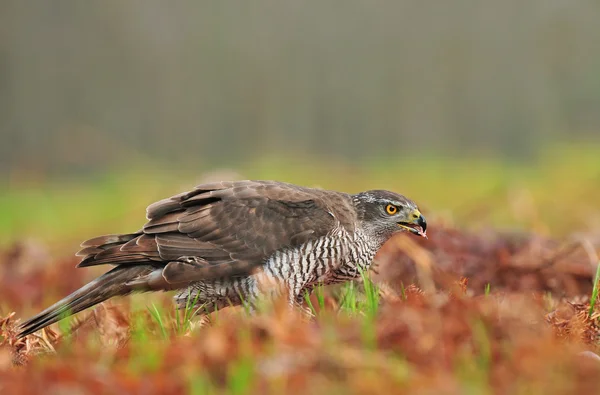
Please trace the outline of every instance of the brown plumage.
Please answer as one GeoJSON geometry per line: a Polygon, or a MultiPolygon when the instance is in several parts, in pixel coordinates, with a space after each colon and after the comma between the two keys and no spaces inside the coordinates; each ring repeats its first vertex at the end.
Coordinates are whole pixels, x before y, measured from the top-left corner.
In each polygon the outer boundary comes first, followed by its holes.
{"type": "Polygon", "coordinates": [[[78,267],[111,264],[114,268],[22,324],[20,336],[27,335],[55,322],[67,315],[74,314],[110,298],[133,292],[183,290],[178,296],[180,304],[184,293],[189,298],[190,290],[201,297],[200,302],[221,306],[227,303],[240,304],[241,296],[253,299],[258,293],[254,278],[257,269],[262,268],[272,277],[286,281],[295,290],[289,297],[294,300],[298,292],[308,289],[317,282],[331,283],[347,277],[348,267],[370,264],[372,256],[384,241],[397,231],[407,230],[424,236],[425,223],[415,204],[404,196],[386,191],[370,191],[355,195],[309,188],[272,181],[240,181],[203,184],[191,191],[154,203],[147,208],[148,221],[140,231],[131,234],[100,236],[84,242],[77,255],[83,257],[78,267]],[[332,258],[325,259],[316,248],[328,248],[332,258]],[[399,210],[393,214],[383,212],[390,203],[399,210]],[[288,278],[293,271],[293,284],[288,278]],[[320,276],[326,280],[316,280],[320,276]],[[358,262],[350,263],[351,258],[358,262]]]}

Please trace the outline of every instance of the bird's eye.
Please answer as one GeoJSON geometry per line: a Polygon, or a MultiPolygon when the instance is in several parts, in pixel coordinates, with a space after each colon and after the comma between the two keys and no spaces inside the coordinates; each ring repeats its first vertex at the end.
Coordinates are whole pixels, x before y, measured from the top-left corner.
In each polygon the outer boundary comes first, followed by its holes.
{"type": "Polygon", "coordinates": [[[390,204],[388,204],[385,209],[387,214],[391,215],[395,215],[396,214],[398,210],[397,206],[390,204]]]}

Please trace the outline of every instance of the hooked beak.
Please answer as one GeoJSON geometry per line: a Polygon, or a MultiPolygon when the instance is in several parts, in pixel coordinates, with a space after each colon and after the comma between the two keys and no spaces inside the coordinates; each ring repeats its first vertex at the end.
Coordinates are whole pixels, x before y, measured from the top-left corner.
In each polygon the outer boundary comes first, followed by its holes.
{"type": "Polygon", "coordinates": [[[426,231],[427,227],[427,223],[425,217],[418,211],[420,210],[416,210],[409,216],[413,219],[409,222],[399,222],[398,224],[400,227],[405,229],[411,233],[422,237],[427,238],[426,231]]]}

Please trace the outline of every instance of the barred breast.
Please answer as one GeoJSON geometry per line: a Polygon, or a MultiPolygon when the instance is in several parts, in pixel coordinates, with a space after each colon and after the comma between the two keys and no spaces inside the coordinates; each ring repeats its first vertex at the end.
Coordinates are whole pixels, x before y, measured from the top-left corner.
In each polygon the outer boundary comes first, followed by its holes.
{"type": "Polygon", "coordinates": [[[361,232],[349,232],[341,230],[333,234],[303,244],[295,248],[279,250],[271,256],[260,273],[245,277],[221,279],[195,283],[189,288],[176,296],[177,303],[181,308],[188,304],[188,299],[197,300],[197,304],[205,304],[208,310],[226,307],[231,304],[238,305],[247,302],[251,305],[260,296],[268,292],[271,297],[279,294],[282,286],[287,287],[289,303],[298,303],[302,301],[304,294],[318,284],[326,285],[355,279],[360,276],[360,272],[369,268],[378,248],[361,232]]]}
{"type": "Polygon", "coordinates": [[[306,243],[294,249],[281,250],[277,252],[270,258],[265,267],[265,274],[275,279],[280,279],[288,286],[290,300],[301,299],[305,291],[320,283],[325,285],[354,279],[360,276],[360,271],[368,269],[377,251],[377,247],[361,232],[350,232],[340,229],[338,232],[306,243]]]}

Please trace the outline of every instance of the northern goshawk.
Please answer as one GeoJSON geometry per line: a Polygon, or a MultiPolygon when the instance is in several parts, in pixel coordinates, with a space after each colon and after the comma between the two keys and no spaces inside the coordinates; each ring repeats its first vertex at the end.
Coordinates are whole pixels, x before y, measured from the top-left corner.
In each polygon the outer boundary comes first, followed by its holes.
{"type": "Polygon", "coordinates": [[[399,194],[383,190],[374,190],[351,194],[304,187],[275,181],[238,181],[203,184],[192,190],[152,204],[147,208],[147,222],[141,231],[128,234],[101,236],[85,241],[77,255],[83,257],[78,267],[110,264],[112,269],[22,324],[19,336],[24,336],[113,297],[138,292],[180,290],[174,298],[179,308],[185,307],[189,299],[210,309],[255,302],[264,289],[262,279],[283,283],[291,304],[300,303],[305,293],[319,283],[330,284],[358,278],[361,271],[369,268],[375,255],[385,241],[398,232],[407,231],[426,238],[426,221],[413,201],[399,194]]]}

